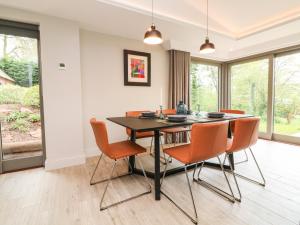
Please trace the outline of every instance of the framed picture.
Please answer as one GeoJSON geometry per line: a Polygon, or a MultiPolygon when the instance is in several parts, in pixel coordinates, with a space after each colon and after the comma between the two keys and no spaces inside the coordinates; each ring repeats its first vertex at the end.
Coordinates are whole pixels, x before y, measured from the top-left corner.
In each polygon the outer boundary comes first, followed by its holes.
{"type": "Polygon", "coordinates": [[[151,86],[151,54],[149,53],[134,51],[128,50],[124,50],[124,85],[127,86],[151,86]]]}

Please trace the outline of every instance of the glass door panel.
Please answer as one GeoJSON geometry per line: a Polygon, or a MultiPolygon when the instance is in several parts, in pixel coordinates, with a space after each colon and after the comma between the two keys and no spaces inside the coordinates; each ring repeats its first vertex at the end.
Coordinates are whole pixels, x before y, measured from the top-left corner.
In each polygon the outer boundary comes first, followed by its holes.
{"type": "Polygon", "coordinates": [[[6,171],[31,167],[43,164],[42,157],[43,152],[42,137],[42,129],[40,103],[40,94],[39,87],[40,81],[38,57],[38,39],[19,35],[14,35],[0,32],[0,103],[1,147],[0,152],[2,160],[2,167],[6,171]]]}
{"type": "Polygon", "coordinates": [[[265,133],[267,132],[267,115],[268,93],[268,86],[269,64],[269,59],[260,59],[262,60],[253,61],[240,64],[232,65],[230,69],[231,83],[231,109],[235,109],[242,110],[246,111],[246,113],[261,117],[261,119],[259,131],[265,133]]]}
{"type": "Polygon", "coordinates": [[[274,114],[274,133],[297,137],[300,137],[300,53],[296,53],[287,55],[280,56],[275,58],[275,91],[274,114]]]}
{"type": "Polygon", "coordinates": [[[207,111],[205,112],[214,111],[218,111],[218,93],[219,87],[218,83],[219,79],[219,66],[213,65],[201,64],[196,62],[192,62],[191,67],[191,76],[190,80],[191,84],[191,107],[192,111],[207,111]]]}

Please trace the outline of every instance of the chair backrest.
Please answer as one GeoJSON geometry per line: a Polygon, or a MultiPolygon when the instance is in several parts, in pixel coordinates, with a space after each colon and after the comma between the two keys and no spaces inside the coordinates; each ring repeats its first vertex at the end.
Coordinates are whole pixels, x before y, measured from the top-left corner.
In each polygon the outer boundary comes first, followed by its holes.
{"type": "Polygon", "coordinates": [[[218,156],[226,151],[227,142],[228,126],[228,121],[219,121],[221,122],[206,123],[200,124],[202,123],[194,124],[192,125],[191,138],[190,162],[196,162],[209,159],[218,156]]]}
{"type": "MultiPolygon", "coordinates": [[[[146,112],[150,110],[142,110],[144,111],[127,111],[125,115],[127,116],[125,117],[137,117],[141,116],[141,114],[142,112],[146,112]]],[[[131,136],[131,129],[127,128],[126,127],[126,132],[129,137],[131,136]]]]}
{"type": "MultiPolygon", "coordinates": [[[[163,112],[162,113],[165,115],[175,115],[176,113],[176,109],[165,109],[161,111],[163,112]]],[[[156,114],[159,114],[160,112],[160,110],[158,110],[157,109],[156,114]]]]}
{"type": "Polygon", "coordinates": [[[229,109],[221,109],[220,112],[228,113],[237,114],[245,114],[245,111],[241,110],[229,109]]]}
{"type": "Polygon", "coordinates": [[[230,151],[237,151],[248,148],[249,147],[253,145],[257,142],[259,130],[259,125],[260,119],[256,117],[252,117],[254,118],[245,118],[239,119],[235,121],[235,133],[230,151]]]}
{"type": "Polygon", "coordinates": [[[108,155],[110,154],[110,150],[109,145],[107,131],[105,123],[102,121],[98,121],[94,118],[93,117],[90,121],[94,134],[97,146],[98,146],[99,150],[103,152],[104,154],[108,155]]]}
{"type": "Polygon", "coordinates": [[[176,109],[165,109],[164,111],[163,109],[163,114],[166,115],[175,115],[176,113],[176,109]]]}
{"type": "MultiPolygon", "coordinates": [[[[221,109],[220,112],[228,113],[237,114],[245,114],[245,111],[233,109],[221,109]]],[[[235,121],[231,121],[230,124],[232,134],[233,133],[235,132],[235,121]]]]}

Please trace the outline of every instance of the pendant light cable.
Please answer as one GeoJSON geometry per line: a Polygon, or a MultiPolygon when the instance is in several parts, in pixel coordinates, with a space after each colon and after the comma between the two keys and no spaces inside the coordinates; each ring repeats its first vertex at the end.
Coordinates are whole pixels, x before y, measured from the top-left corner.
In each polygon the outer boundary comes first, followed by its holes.
{"type": "Polygon", "coordinates": [[[152,3],[151,6],[152,9],[151,16],[152,23],[150,27],[146,32],[144,36],[144,43],[153,45],[160,44],[163,42],[162,36],[160,31],[156,29],[154,22],[154,0],[152,0],[151,3],[152,3]]]}
{"type": "Polygon", "coordinates": [[[153,4],[153,0],[152,1],[152,26],[154,23],[154,16],[153,11],[154,9],[153,4]]]}
{"type": "Polygon", "coordinates": [[[207,19],[206,24],[206,35],[208,38],[208,0],[207,1],[207,14],[206,17],[207,15],[206,21],[207,19]]]}
{"type": "Polygon", "coordinates": [[[209,0],[206,0],[206,7],[207,5],[206,12],[206,36],[205,41],[200,47],[200,53],[207,54],[207,53],[211,53],[215,51],[215,47],[213,43],[209,41],[208,32],[208,22],[209,18],[208,13],[208,4],[209,0]]]}

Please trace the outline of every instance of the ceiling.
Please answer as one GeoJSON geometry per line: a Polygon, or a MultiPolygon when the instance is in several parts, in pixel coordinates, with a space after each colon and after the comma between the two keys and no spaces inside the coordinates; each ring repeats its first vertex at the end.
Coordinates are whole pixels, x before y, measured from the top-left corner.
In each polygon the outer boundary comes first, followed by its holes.
{"type": "MultiPolygon", "coordinates": [[[[209,0],[209,23],[212,30],[228,35],[234,38],[241,38],[252,34],[278,25],[295,19],[300,18],[300,0],[284,0],[279,1],[269,0],[209,0]]],[[[154,8],[156,16],[162,18],[171,19],[203,27],[206,21],[206,10],[207,0],[154,0],[154,8]]],[[[144,13],[151,12],[151,0],[97,0],[97,1],[115,5],[119,7],[123,7],[130,10],[135,10],[144,13]]]]}
{"type": "MultiPolygon", "coordinates": [[[[276,39],[284,38],[284,36],[293,35],[293,43],[289,40],[288,45],[297,44],[295,40],[300,40],[298,37],[300,33],[298,28],[300,23],[300,0],[209,0],[209,36],[211,41],[216,45],[217,51],[207,57],[221,60],[230,59],[237,56],[229,56],[245,48],[260,44],[267,50],[267,44],[276,39]]],[[[5,6],[66,19],[77,22],[81,28],[94,31],[101,33],[114,35],[142,41],[145,30],[151,25],[151,0],[31,0],[0,0],[0,7],[5,6]]],[[[166,49],[172,48],[187,51],[197,55],[201,44],[205,38],[206,16],[206,0],[154,0],[155,23],[158,29],[162,32],[164,40],[169,40],[164,43],[166,49]]],[[[277,46],[284,47],[281,39],[280,43],[276,41],[277,46]]]]}
{"type": "MultiPolygon", "coordinates": [[[[209,22],[210,30],[214,31],[232,38],[239,39],[284,23],[300,18],[300,0],[283,0],[279,1],[269,0],[209,0],[209,22]]],[[[117,22],[123,24],[121,18],[115,15],[121,15],[126,13],[113,14],[120,11],[108,7],[107,5],[123,10],[132,11],[149,17],[151,13],[151,0],[42,0],[44,1],[36,0],[0,0],[0,4],[33,11],[54,16],[75,20],[81,24],[87,26],[97,28],[97,23],[101,24],[101,20],[103,20],[103,16],[113,15],[114,19],[109,21],[110,24],[117,22]]],[[[206,22],[206,0],[154,0],[154,5],[155,17],[159,19],[189,25],[205,28],[206,22]]]]}

